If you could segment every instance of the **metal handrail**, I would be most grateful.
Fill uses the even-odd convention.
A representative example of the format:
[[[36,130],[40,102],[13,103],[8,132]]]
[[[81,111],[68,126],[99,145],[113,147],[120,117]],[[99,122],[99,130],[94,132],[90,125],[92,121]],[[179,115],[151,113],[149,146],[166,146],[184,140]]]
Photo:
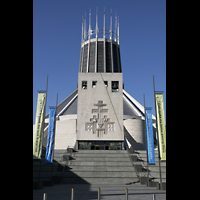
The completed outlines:
[[[138,172],[136,169],[136,165],[138,164],[142,164],[142,167],[145,168],[146,168],[146,166],[143,160],[139,162],[137,161],[135,162],[131,160],[133,159],[130,159],[131,162],[134,167],[136,174],[138,178],[141,177],[147,176],[146,175],[147,172]],[[142,158],[137,154],[135,152],[135,151],[132,146],[129,148],[127,142],[126,143],[126,138],[124,135],[124,141],[126,148],[129,158],[130,158],[130,155],[135,155],[140,159]],[[134,153],[130,153],[130,149],[132,149],[131,151]],[[150,173],[149,171],[149,176],[150,176],[152,177]]]
[[[139,176],[139,172],[137,172],[135,165],[136,162],[133,162],[130,158],[130,154],[133,155],[135,155],[135,152],[132,146],[129,148],[126,140],[126,138],[124,135],[124,143],[126,147],[127,152],[132,165],[133,165],[135,172],[137,176],[137,178],[141,177]],[[130,150],[131,148],[133,153],[130,153]]]

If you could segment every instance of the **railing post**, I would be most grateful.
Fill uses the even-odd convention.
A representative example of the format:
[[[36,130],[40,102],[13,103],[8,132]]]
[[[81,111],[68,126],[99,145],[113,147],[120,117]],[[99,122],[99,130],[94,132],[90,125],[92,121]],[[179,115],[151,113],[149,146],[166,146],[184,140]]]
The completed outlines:
[[[74,200],[74,189],[72,188],[71,196],[71,200]]]
[[[43,200],[47,200],[47,193],[44,193],[43,198]]]
[[[98,190],[98,200],[100,200],[100,187]]]
[[[126,197],[125,200],[128,200],[128,189],[126,187],[125,192]]]
[[[153,200],[156,200],[156,197],[154,193],[153,196]]]

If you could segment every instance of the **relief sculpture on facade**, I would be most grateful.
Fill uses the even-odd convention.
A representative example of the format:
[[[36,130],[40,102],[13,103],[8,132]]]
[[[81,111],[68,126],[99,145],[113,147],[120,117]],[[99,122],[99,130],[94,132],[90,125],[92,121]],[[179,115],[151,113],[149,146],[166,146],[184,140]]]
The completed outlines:
[[[99,107],[96,109],[92,109],[92,113],[98,113],[95,115],[93,115],[93,118],[90,118],[90,122],[86,122],[85,126],[85,130],[87,131],[91,131],[94,133],[92,134],[97,134],[97,137],[103,137],[103,135],[108,133],[108,131],[114,131],[114,122],[110,122],[110,118],[107,118],[107,115],[104,115],[104,113],[108,113],[108,109],[106,109],[102,108],[108,104],[104,104],[102,100],[99,100],[97,104],[95,104],[93,105]]]

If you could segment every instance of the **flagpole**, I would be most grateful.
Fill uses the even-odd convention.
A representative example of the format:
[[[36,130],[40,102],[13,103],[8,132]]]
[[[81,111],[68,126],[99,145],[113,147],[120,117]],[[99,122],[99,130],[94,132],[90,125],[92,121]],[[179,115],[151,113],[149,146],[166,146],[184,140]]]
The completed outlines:
[[[147,162],[147,186],[149,186],[149,169],[148,154],[148,148],[147,139],[147,135],[146,120],[146,114],[145,99],[145,94],[143,94],[144,103],[144,107],[145,121],[145,126],[146,140],[146,148]]]
[[[57,92],[56,105],[55,118],[55,124],[54,128],[55,126],[54,131],[54,137],[53,150],[53,159],[54,157],[54,148],[55,140],[56,126],[56,120],[57,112],[58,98],[58,94]]]
[[[156,126],[157,140],[158,154],[159,167],[160,181],[161,191],[163,189],[162,184],[162,177],[161,173],[160,158],[160,154],[159,139],[158,128],[157,115],[156,100],[155,93],[155,89],[154,74],[153,76],[153,82],[154,96],[155,109],[156,121]]]
[[[57,92],[56,105],[55,117],[55,121],[54,124],[55,122],[54,129],[54,133],[53,144],[53,148],[52,146],[53,151],[52,154],[53,152],[52,157],[52,162],[51,175],[52,178],[53,169],[53,165],[54,153],[54,148],[55,140],[56,126],[56,120],[57,112],[58,98],[58,94]]]

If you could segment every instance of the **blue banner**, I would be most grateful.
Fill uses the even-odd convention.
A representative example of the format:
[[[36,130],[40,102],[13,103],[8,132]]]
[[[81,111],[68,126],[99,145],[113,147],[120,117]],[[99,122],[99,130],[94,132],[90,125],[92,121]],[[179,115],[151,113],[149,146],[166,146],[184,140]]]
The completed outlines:
[[[148,156],[148,160],[149,164],[155,164],[155,160],[154,145],[153,129],[152,122],[152,112],[151,108],[146,108],[146,126],[147,138],[147,142]]]
[[[55,123],[55,119],[56,109],[50,107],[49,116],[49,125],[48,130],[47,143],[46,154],[45,159],[45,163],[52,163],[53,157],[53,147],[54,139]]]

